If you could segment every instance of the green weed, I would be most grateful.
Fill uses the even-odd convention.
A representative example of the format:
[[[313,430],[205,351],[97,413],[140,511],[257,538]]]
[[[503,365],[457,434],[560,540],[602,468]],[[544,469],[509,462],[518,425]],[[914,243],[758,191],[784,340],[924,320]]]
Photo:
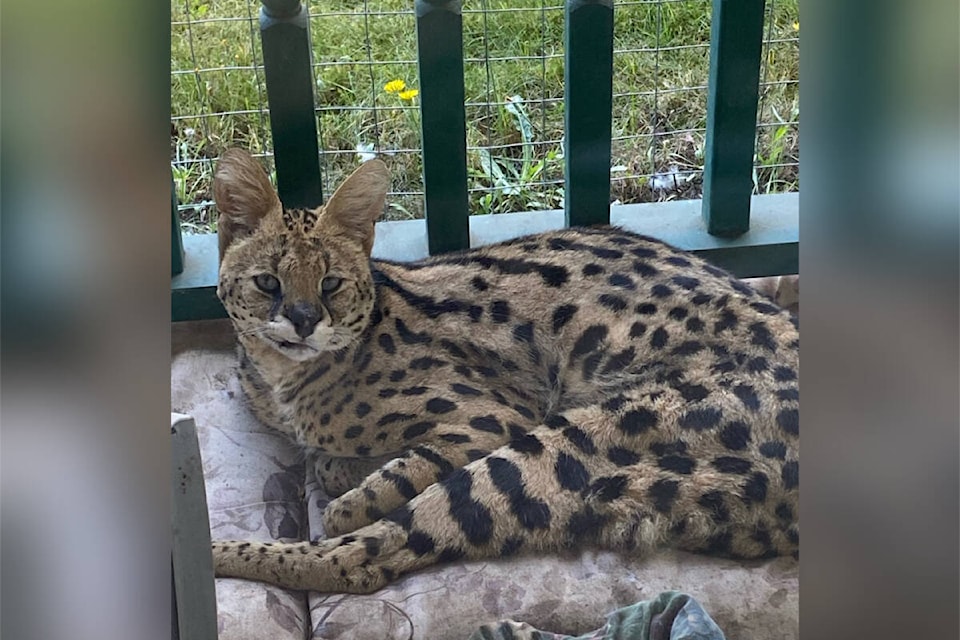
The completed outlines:
[[[468,156],[472,214],[557,207],[562,203],[563,73],[563,3],[540,0],[466,0],[463,13]],[[325,194],[356,166],[364,149],[373,148],[390,164],[393,186],[387,217],[394,220],[423,216],[420,123],[416,95],[408,100],[383,89],[390,80],[403,79],[409,87],[417,87],[416,34],[412,0],[315,0],[309,3],[318,131],[323,152],[321,168]],[[678,197],[697,197],[695,179],[682,194],[650,189],[647,178],[676,166],[695,173],[702,170],[708,64],[711,0],[685,0],[681,2],[617,4],[615,16],[614,101],[611,198],[626,203]],[[212,163],[226,147],[241,146],[264,156],[269,170],[272,145],[257,21],[257,0],[184,0],[171,4],[171,87],[174,124],[171,141],[171,163],[184,211],[184,220],[200,231],[214,228],[216,217],[211,202]],[[782,41],[765,49],[764,93],[759,121],[777,125],[759,129],[756,186],[759,192],[797,189],[797,167],[785,166],[797,161],[799,144],[794,108],[799,85],[784,83],[798,78],[798,43]],[[780,41],[797,37],[798,0],[768,2],[768,37]],[[521,103],[505,100],[502,96],[524,96]],[[513,11],[479,13],[480,7]]]

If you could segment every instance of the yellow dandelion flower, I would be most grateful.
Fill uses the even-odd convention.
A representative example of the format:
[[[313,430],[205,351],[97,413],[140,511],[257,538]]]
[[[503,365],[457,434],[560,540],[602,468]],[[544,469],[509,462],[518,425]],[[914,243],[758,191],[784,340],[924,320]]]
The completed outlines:
[[[420,94],[418,89],[410,89],[405,91],[400,92],[398,95],[402,100],[411,100]]]
[[[404,90],[406,86],[405,82],[401,79],[394,79],[389,82],[384,86],[384,90],[389,93],[393,93],[400,92]]]
[[[794,21],[792,25],[794,31],[799,31],[800,27],[800,23],[798,21]]]

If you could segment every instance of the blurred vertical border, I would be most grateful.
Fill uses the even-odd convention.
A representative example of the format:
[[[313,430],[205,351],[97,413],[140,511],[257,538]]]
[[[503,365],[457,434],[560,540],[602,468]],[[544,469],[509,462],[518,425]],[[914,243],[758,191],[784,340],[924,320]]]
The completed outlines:
[[[170,622],[169,479],[169,231],[170,227],[169,104],[169,4],[112,0],[30,2],[11,0],[2,4],[2,124],[2,229],[0,233],[2,340],[2,441],[0,445],[2,608],[0,635],[6,638],[168,638]]]
[[[2,430],[0,443],[2,636],[14,638],[165,638],[169,627],[168,457],[169,365],[169,4],[96,0],[86,2],[7,0],[0,10],[2,72],[0,282],[2,325]],[[810,0],[802,5],[801,67],[804,115],[801,269],[804,289],[802,367],[804,449],[802,631],[806,638],[928,638],[958,636],[958,545],[960,497],[958,410],[958,222],[960,203],[958,6],[954,0],[919,3]]]
[[[801,202],[801,269],[804,293],[801,346],[804,444],[801,628],[804,638],[958,638],[958,507],[960,500],[958,405],[958,325],[958,240],[960,236],[960,110],[958,104],[960,14],[955,0],[920,2],[810,0],[802,5],[801,70],[804,123]]]

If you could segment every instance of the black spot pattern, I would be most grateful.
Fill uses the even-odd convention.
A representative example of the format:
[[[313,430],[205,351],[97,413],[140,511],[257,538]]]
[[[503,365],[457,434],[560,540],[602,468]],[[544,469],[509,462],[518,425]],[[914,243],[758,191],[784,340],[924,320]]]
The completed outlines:
[[[774,379],[779,382],[791,381],[795,380],[797,376],[795,371],[792,368],[784,366],[779,366],[774,369]]]
[[[714,521],[718,523],[725,523],[729,521],[730,517],[730,513],[724,499],[723,494],[719,491],[709,491],[701,496],[698,500],[698,505],[706,509]]]
[[[452,547],[443,549],[437,556],[437,562],[439,563],[454,562],[460,560],[465,556],[465,552],[459,548]]]
[[[768,479],[766,475],[756,471],[742,487],[744,502],[749,503],[754,502],[761,503],[766,500],[768,484]]]
[[[391,335],[386,333],[382,333],[378,338],[378,343],[380,346],[387,354],[392,355],[396,352],[396,348],[395,344]]]
[[[572,491],[579,492],[586,488],[590,479],[589,473],[584,465],[574,457],[564,452],[560,452],[555,465],[555,471],[558,482],[563,489]]]
[[[650,451],[659,456],[667,456],[677,454],[683,454],[687,452],[687,443],[682,440],[677,440],[673,442],[655,442],[650,445]]]
[[[500,557],[508,557],[518,552],[523,545],[524,541],[521,537],[511,537],[506,540],[500,550]]]
[[[666,330],[662,327],[658,327],[651,336],[650,343],[651,347],[658,349],[663,348],[667,343],[669,336]]]
[[[501,324],[510,320],[510,308],[508,302],[504,300],[498,300],[492,302],[490,306],[490,312],[491,318],[494,323]]]
[[[454,444],[462,444],[471,442],[471,437],[465,434],[455,433],[445,433],[438,436],[441,440]]]
[[[566,529],[568,534],[574,541],[586,539],[596,538],[609,521],[609,516],[595,512],[591,507],[587,506],[582,511],[574,513],[568,521]]]
[[[376,424],[378,427],[382,427],[416,418],[416,414],[409,414],[396,412],[392,412],[381,417]]]
[[[629,338],[637,338],[643,336],[646,331],[647,327],[644,323],[637,321],[639,322],[634,322],[631,326],[629,334]]]
[[[728,449],[736,451],[745,449],[751,440],[751,430],[749,426],[740,421],[734,421],[727,424],[720,430],[719,435],[722,444]]]
[[[431,398],[425,405],[426,410],[431,413],[438,414],[445,414],[454,411],[457,406],[454,402],[443,398]]]
[[[620,430],[630,435],[638,435],[647,431],[657,426],[658,418],[655,413],[645,408],[638,408],[626,412],[620,419],[618,426]]]
[[[406,344],[428,344],[432,341],[432,337],[426,333],[418,333],[410,330],[401,318],[396,318],[395,321],[397,332],[401,339]]]
[[[532,434],[527,433],[514,437],[510,442],[508,446],[515,451],[531,455],[538,455],[542,453],[544,449],[543,445],[537,437]]]
[[[799,413],[797,409],[783,409],[778,414],[776,420],[778,425],[786,432],[793,435],[799,435]]]
[[[408,500],[413,499],[417,494],[416,487],[405,477],[387,470],[382,470],[381,477],[385,480],[391,482],[401,496]],[[408,512],[409,517],[413,516]]]
[[[742,458],[727,456],[715,458],[711,464],[716,470],[722,473],[735,474],[744,474],[750,471],[752,467],[752,463],[748,460]]]
[[[630,290],[635,290],[636,286],[634,282],[630,277],[623,274],[616,273],[609,276],[608,283],[613,286]]]
[[[657,463],[658,467],[664,470],[680,474],[689,475],[696,467],[696,462],[691,458],[683,456],[672,455],[669,455],[658,458]]]
[[[679,482],[675,480],[662,479],[653,483],[648,490],[648,495],[653,502],[654,508],[661,513],[669,513],[677,495],[679,486]]]
[[[406,547],[411,550],[419,556],[425,555],[434,551],[435,547],[435,542],[430,536],[420,531],[413,531],[408,534]]]
[[[681,394],[684,400],[691,403],[700,401],[706,398],[709,394],[708,390],[703,385],[691,384],[679,384],[676,388]]]
[[[588,492],[602,502],[611,502],[621,497],[626,489],[628,482],[627,476],[623,475],[618,475],[614,476],[604,477],[599,478],[590,485]]]
[[[581,429],[577,427],[569,427],[563,430],[564,437],[585,454],[590,455],[595,455],[597,450],[592,438]]]
[[[486,415],[472,418],[469,422],[470,427],[477,430],[497,434],[501,434],[505,433],[503,426],[494,415]]]
[[[622,311],[627,308],[627,302],[623,297],[610,294],[603,294],[598,297],[598,301],[601,305],[610,309],[613,311],[618,312]]]
[[[582,364],[582,376],[585,381],[592,379],[593,376],[604,354],[601,352],[594,352],[585,358]]]
[[[603,375],[621,371],[631,364],[636,356],[636,351],[634,347],[628,347],[628,348],[616,354],[609,357],[602,370]]]
[[[415,438],[425,434],[430,430],[436,427],[436,423],[428,421],[420,421],[409,426],[402,432],[402,437],[407,440]]]
[[[692,290],[700,285],[700,281],[695,278],[684,276],[674,276],[672,279],[673,282],[682,288],[688,290]]]
[[[786,456],[786,446],[783,442],[777,441],[769,441],[761,444],[759,450],[762,455],[768,458],[779,459],[783,460]]]
[[[462,360],[467,358],[467,354],[456,344],[449,340],[444,339],[440,341],[440,346],[449,354],[453,357]]]
[[[759,399],[755,390],[752,386],[745,384],[737,385],[733,390],[734,394],[743,404],[748,409],[755,412],[759,410],[760,406]]]
[[[572,362],[577,358],[598,348],[607,335],[609,330],[607,326],[603,325],[592,325],[583,332],[574,345],[570,355],[570,361]]]
[[[775,513],[780,520],[787,522],[793,521],[793,512],[791,508],[788,504],[784,503],[779,503],[775,510]]]
[[[657,252],[653,249],[645,247],[638,247],[630,250],[631,254],[639,258],[654,258],[658,256]]]
[[[724,531],[713,534],[709,539],[706,546],[704,547],[703,552],[707,554],[725,554],[729,553],[732,535],[729,531]]]
[[[703,344],[698,341],[688,340],[675,347],[671,352],[673,355],[686,356],[697,354],[705,348]]]
[[[372,408],[368,403],[364,402],[360,402],[354,407],[356,418],[362,418],[371,412]]]
[[[799,393],[798,389],[794,388],[789,388],[785,389],[777,390],[777,396],[779,400],[786,401],[799,401]]]
[[[785,488],[790,489],[796,488],[799,484],[799,463],[795,461],[791,461],[784,464],[782,468],[782,473],[781,477]]]
[[[513,331],[513,336],[515,340],[526,343],[533,343],[533,322],[529,322],[525,324],[516,326]]]
[[[487,457],[486,462],[491,480],[496,488],[508,498],[513,513],[523,527],[529,530],[544,529],[549,527],[551,516],[550,510],[543,501],[529,496],[525,492],[520,469],[514,462],[498,457]]]
[[[557,429],[567,427],[570,423],[562,415],[558,414],[549,414],[544,420],[545,425],[552,429]]]
[[[736,327],[738,323],[738,318],[733,312],[728,309],[724,309],[720,315],[720,319],[714,325],[714,333],[718,334],[724,331],[732,329]]]
[[[460,383],[455,383],[450,386],[451,390],[460,395],[473,397],[482,395],[483,392],[471,386]]]
[[[776,315],[780,313],[781,309],[771,304],[763,302],[754,302],[749,304],[753,309],[763,314],[768,315]]]
[[[751,343],[772,352],[776,351],[776,344],[772,334],[766,324],[761,322],[750,324],[749,328],[752,335],[751,339]]]
[[[697,431],[701,431],[713,428],[717,426],[722,418],[722,414],[719,409],[711,408],[703,408],[690,411],[681,418],[678,423],[681,428]]]
[[[424,395],[429,389],[423,386],[417,386],[404,389],[401,391],[402,395],[409,396],[413,396]]]
[[[555,309],[552,318],[552,330],[555,335],[571,320],[578,309],[577,305],[568,304],[566,305],[561,305]]]
[[[657,298],[665,298],[670,296],[673,294],[673,290],[669,287],[665,285],[661,284],[656,284],[651,289],[651,295]]]
[[[621,467],[633,465],[639,462],[640,458],[639,454],[634,451],[620,447],[611,447],[607,453],[607,458],[616,465]]]

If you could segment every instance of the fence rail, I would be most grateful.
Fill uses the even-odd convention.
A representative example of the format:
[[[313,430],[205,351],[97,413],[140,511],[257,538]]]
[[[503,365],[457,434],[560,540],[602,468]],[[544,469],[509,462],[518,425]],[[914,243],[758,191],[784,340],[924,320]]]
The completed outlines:
[[[286,206],[317,206],[323,202],[323,173],[327,173],[327,190],[336,183],[353,156],[369,157],[379,152],[395,158],[422,157],[422,189],[408,179],[391,207],[415,218],[403,205],[422,193],[427,251],[432,254],[469,247],[475,226],[469,219],[471,208],[492,211],[521,186],[530,190],[532,209],[563,209],[565,225],[607,224],[611,218],[610,203],[630,184],[648,200],[674,199],[678,195],[699,196],[698,185],[702,183],[703,232],[719,237],[749,236],[751,196],[777,186],[776,171],[796,171],[795,146],[799,112],[793,107],[786,118],[768,103],[775,120],[763,123],[764,99],[773,88],[797,87],[795,78],[769,78],[777,46],[795,46],[797,37],[775,37],[773,0],[659,0],[655,1],[569,0],[563,5],[528,7],[463,9],[460,0],[415,0],[412,11],[362,11],[333,13],[365,21],[366,40],[361,52],[350,60],[317,61],[310,31],[318,20],[335,14],[312,15],[300,0],[263,0],[259,13],[260,50],[252,43],[253,63],[223,66],[220,72],[262,71],[270,109],[227,109],[215,113],[257,118],[244,132],[259,144],[245,145],[274,162],[278,192]],[[394,104],[380,104],[378,70],[393,71],[411,63],[407,60],[374,60],[369,23],[373,16],[412,18],[416,29],[418,86],[414,92],[399,81]],[[498,55],[492,48],[488,21],[493,15],[539,14],[542,39],[537,54]],[[776,243],[761,233],[729,246],[737,252],[753,248],[778,270],[795,268],[796,232],[790,237],[791,214],[777,221]],[[664,11],[709,7],[710,41],[680,44],[666,31]],[[356,87],[369,86],[373,101],[345,105],[324,99],[331,90],[316,74],[316,69],[339,66],[368,75],[351,76]],[[492,100],[498,89],[492,63],[540,65],[526,77],[544,92],[537,100],[513,96]],[[320,143],[330,114],[362,113],[362,125],[373,142],[333,150]],[[709,50],[709,81],[683,86],[665,85],[666,55],[701,55]],[[645,13],[623,19],[655,20],[656,46],[617,46],[618,11],[642,6]],[[652,88],[618,86],[617,56],[632,61],[654,54]],[[704,94],[706,125],[670,127],[686,105],[676,101],[681,94]],[[189,145],[176,142],[175,191],[178,171],[211,164],[212,158],[191,156]],[[390,139],[397,116],[420,133],[421,146]],[[195,275],[174,280],[174,296],[211,288]],[[549,39],[548,12],[563,11],[564,42]],[[562,62],[562,95],[547,95],[553,62]],[[706,251],[723,249],[710,240],[689,238],[676,244]],[[203,94],[201,67],[173,73],[172,82],[192,77]],[[493,129],[505,121],[513,126],[515,140],[494,140]],[[702,162],[671,149],[668,145],[698,146]],[[173,214],[209,204],[209,198],[175,204]],[[466,15],[483,19],[482,29],[465,34]],[[171,23],[188,29],[215,22],[189,19]],[[558,113],[563,119],[562,135],[548,135]],[[182,267],[191,266],[191,240],[186,238]],[[469,36],[482,34],[483,56],[472,55],[477,46]],[[623,111],[637,122],[638,133],[623,123]],[[620,165],[626,144],[637,157]],[[484,82],[467,84],[466,79],[484,71]],[[753,259],[747,272],[768,271]],[[191,122],[188,116],[173,114],[175,125]],[[201,316],[218,306],[208,300]],[[770,150],[790,144],[792,153]],[[639,105],[640,109],[620,110],[621,105]],[[611,184],[619,184],[620,192],[611,195]],[[204,250],[195,249],[193,266]]]

